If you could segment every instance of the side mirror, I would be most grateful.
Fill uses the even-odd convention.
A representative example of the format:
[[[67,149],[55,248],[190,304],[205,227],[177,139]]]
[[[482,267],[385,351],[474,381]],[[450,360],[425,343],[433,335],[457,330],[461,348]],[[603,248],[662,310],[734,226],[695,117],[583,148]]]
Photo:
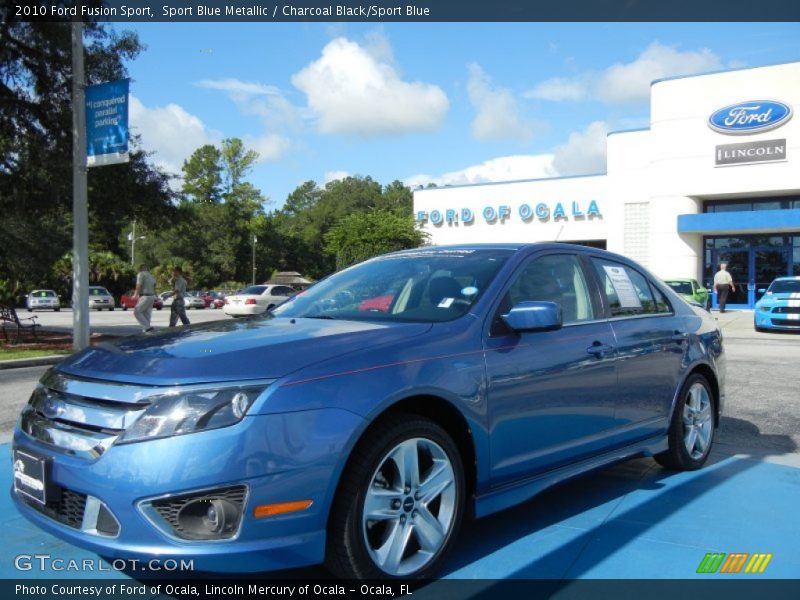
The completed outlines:
[[[762,294],[765,293],[766,293],[766,288],[759,288],[757,291]]]
[[[545,301],[525,301],[517,304],[506,314],[501,316],[505,323],[515,332],[534,331],[550,331],[560,329],[563,323],[561,307],[557,303]]]

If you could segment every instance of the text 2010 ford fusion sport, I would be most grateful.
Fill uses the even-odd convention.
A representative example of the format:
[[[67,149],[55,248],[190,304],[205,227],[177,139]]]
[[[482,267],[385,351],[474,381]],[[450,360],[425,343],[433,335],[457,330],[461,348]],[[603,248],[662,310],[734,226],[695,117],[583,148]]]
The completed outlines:
[[[724,357],[720,330],[708,313],[689,305],[635,263],[605,251],[568,245],[430,247],[378,257],[335,274],[265,316],[137,337],[87,348],[45,374],[23,412],[14,435],[14,501],[21,512],[42,528],[106,557],[146,558],[154,555],[194,559],[196,568],[218,571],[260,571],[320,563],[344,577],[416,577],[431,574],[454,542],[464,513],[480,517],[517,504],[556,482],[629,457],[650,456],[671,469],[697,469],[707,461],[724,398]]]

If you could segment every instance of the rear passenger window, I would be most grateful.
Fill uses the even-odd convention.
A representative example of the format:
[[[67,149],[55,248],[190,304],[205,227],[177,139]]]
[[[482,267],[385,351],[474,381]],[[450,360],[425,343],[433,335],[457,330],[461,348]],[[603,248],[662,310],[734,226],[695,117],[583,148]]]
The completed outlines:
[[[639,271],[622,264],[595,258],[593,261],[608,301],[612,317],[617,316],[666,313],[672,311],[663,294],[649,284],[647,280]]]

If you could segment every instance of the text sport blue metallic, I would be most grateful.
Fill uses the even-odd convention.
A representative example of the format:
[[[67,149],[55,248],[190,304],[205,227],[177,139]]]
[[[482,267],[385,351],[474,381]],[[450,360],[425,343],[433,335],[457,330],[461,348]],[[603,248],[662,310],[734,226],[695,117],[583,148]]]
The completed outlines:
[[[630,457],[651,456],[670,469],[697,469],[707,460],[724,400],[724,357],[720,330],[708,313],[688,304],[637,264],[617,255],[570,244],[425,247],[382,256],[332,275],[265,316],[210,324],[128,338],[87,348],[47,372],[20,417],[13,443],[15,505],[28,519],[57,536],[109,558],[193,558],[196,568],[217,571],[262,571],[324,562],[337,575],[363,578],[424,576],[434,571],[455,539],[464,513],[481,517],[521,502],[557,482]]]

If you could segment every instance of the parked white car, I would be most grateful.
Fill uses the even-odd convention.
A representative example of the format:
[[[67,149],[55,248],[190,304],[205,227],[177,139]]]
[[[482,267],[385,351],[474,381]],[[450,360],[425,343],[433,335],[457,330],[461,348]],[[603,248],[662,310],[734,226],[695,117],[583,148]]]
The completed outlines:
[[[195,296],[196,292],[187,292],[184,298],[184,305],[187,310],[193,308],[198,309],[204,309],[206,306],[202,296]],[[162,300],[164,307],[171,307],[174,300],[171,290],[160,294],[159,296]]]
[[[59,297],[54,290],[46,289],[36,290],[29,293],[26,298],[26,307],[29,312],[46,309],[49,310],[60,311],[61,306]]]
[[[224,313],[234,317],[258,314],[263,313],[279,305],[297,293],[289,286],[264,284],[251,286],[225,298],[223,309]]]
[[[113,297],[107,289],[101,286],[89,286],[89,308],[99,310],[107,309],[113,311],[115,307],[115,301]]]

